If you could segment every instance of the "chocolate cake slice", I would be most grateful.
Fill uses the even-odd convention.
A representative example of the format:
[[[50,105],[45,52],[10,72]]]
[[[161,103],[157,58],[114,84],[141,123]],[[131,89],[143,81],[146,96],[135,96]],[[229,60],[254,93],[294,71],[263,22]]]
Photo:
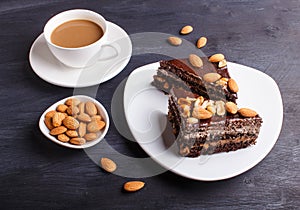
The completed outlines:
[[[246,108],[238,109],[236,102],[238,89],[238,85],[228,72],[226,60],[222,54],[216,54],[208,58],[197,58],[200,65],[195,66],[191,57],[188,59],[177,59],[166,61],[161,61],[159,67],[152,83],[156,87],[169,95],[169,104],[168,119],[171,124],[173,133],[175,136],[179,151],[182,156],[195,157],[202,155],[233,151],[247,147],[256,143],[262,122],[262,118],[253,110]]]
[[[196,157],[200,155],[204,155],[222,152],[234,151],[255,144],[259,133],[262,122],[262,118],[253,110],[244,108],[238,110],[236,104],[232,102],[225,102],[221,100],[213,100],[179,89],[174,89],[170,91],[169,100],[169,104],[168,119],[171,124],[177,143],[179,149],[179,153],[183,156],[192,157]]]
[[[226,61],[224,60],[220,62],[210,62],[209,58],[203,57],[201,59],[204,64],[200,67],[196,67],[191,64],[188,59],[176,59],[165,61],[167,60],[160,61],[160,66],[155,76],[152,84],[158,88],[168,94],[172,88],[180,88],[189,91],[207,98],[215,99],[216,100],[231,101],[235,102],[237,98],[236,90],[232,89],[227,85],[229,80],[233,80],[230,76],[227,68]]]

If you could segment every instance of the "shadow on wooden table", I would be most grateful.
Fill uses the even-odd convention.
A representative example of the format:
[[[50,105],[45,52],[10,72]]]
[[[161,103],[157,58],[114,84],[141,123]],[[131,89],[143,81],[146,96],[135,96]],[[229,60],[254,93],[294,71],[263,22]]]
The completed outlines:
[[[59,157],[63,157],[78,156],[78,153],[82,152],[82,150],[75,149],[64,147],[53,142],[44,136],[40,130],[37,122],[32,129],[32,136],[33,138],[27,143],[31,143],[34,150],[46,157],[50,158]]]

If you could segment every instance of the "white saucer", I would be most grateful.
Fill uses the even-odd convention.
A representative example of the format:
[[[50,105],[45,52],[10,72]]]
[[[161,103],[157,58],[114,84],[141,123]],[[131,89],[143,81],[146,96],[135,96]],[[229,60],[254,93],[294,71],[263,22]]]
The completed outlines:
[[[114,77],[122,71],[129,62],[132,52],[132,46],[131,41],[127,33],[122,28],[115,24],[107,21],[108,31],[108,42],[113,44],[118,51],[118,55],[106,61],[99,61],[91,66],[84,68],[73,68],[65,66],[54,57],[47,46],[43,33],[35,40],[30,50],[29,59],[33,71],[42,79],[52,84],[64,87],[85,87],[99,84],[108,80]]]

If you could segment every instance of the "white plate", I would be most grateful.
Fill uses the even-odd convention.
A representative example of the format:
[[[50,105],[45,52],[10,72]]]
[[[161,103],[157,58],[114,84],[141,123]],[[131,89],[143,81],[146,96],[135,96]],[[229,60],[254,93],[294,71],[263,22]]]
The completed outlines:
[[[42,79],[52,84],[65,87],[85,87],[99,84],[113,78],[123,70],[129,61],[132,53],[132,46],[131,41],[127,33],[120,27],[114,23],[108,22],[108,42],[113,44],[118,51],[118,55],[106,61],[99,61],[93,65],[85,68],[74,68],[68,67],[59,62],[51,53],[47,45],[43,34],[40,35],[34,42],[30,50],[29,59],[33,71]],[[107,53],[112,53],[111,50]],[[110,50],[108,48],[104,50]]]
[[[56,143],[63,146],[76,149],[80,149],[87,148],[93,146],[101,141],[105,136],[109,128],[109,118],[108,114],[106,110],[102,104],[96,100],[90,97],[82,95],[77,95],[69,97],[68,97],[61,100],[55,103],[48,108],[41,116],[39,122],[39,127],[41,131],[47,138]],[[46,126],[44,122],[45,114],[50,111],[52,110],[56,110],[56,107],[60,104],[64,104],[67,99],[69,99],[70,98],[76,98],[83,102],[92,101],[97,107],[106,124],[104,130],[101,130],[98,138],[92,141],[89,141],[82,145],[74,145],[67,142],[65,143],[60,141],[55,137],[49,134],[49,130]]]
[[[250,169],[260,162],[271,150],[276,142],[282,126],[283,114],[282,98],[278,87],[276,83],[272,78],[265,74],[252,68],[237,64],[228,62],[228,66],[231,77],[235,79],[239,85],[238,102],[238,106],[252,108],[258,112],[262,118],[263,122],[259,136],[255,145],[247,148],[232,152],[201,156],[196,158],[187,158],[179,156],[177,150],[177,146],[174,144],[167,150],[163,141],[163,135],[167,121],[166,117],[167,113],[168,97],[151,85],[152,78],[155,73],[160,63],[155,63],[143,66],[137,69],[131,73],[127,81],[124,92],[124,108],[127,121],[130,129],[136,140],[149,156],[150,156],[158,163],[167,169],[175,173],[185,177],[197,180],[208,181],[220,180],[230,178],[240,174]]]

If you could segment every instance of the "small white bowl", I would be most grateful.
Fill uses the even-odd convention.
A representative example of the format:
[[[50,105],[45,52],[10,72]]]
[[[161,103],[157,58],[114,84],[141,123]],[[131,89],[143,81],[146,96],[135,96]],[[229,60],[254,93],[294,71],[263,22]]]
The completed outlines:
[[[63,146],[76,149],[82,149],[87,148],[93,146],[101,141],[105,136],[109,128],[109,117],[107,112],[103,105],[99,102],[93,98],[87,96],[81,95],[75,95],[77,96],[73,96],[65,98],[55,103],[48,108],[41,116],[39,122],[39,127],[41,131],[47,138],[56,143]],[[74,145],[67,142],[66,143],[59,141],[56,137],[49,134],[49,130],[46,126],[44,122],[45,114],[50,111],[52,110],[56,110],[56,107],[60,104],[64,104],[67,99],[69,99],[70,98],[76,98],[83,102],[91,101],[94,102],[98,109],[106,124],[104,129],[100,131],[100,136],[96,139],[92,141],[87,141],[85,144],[81,145]]]

